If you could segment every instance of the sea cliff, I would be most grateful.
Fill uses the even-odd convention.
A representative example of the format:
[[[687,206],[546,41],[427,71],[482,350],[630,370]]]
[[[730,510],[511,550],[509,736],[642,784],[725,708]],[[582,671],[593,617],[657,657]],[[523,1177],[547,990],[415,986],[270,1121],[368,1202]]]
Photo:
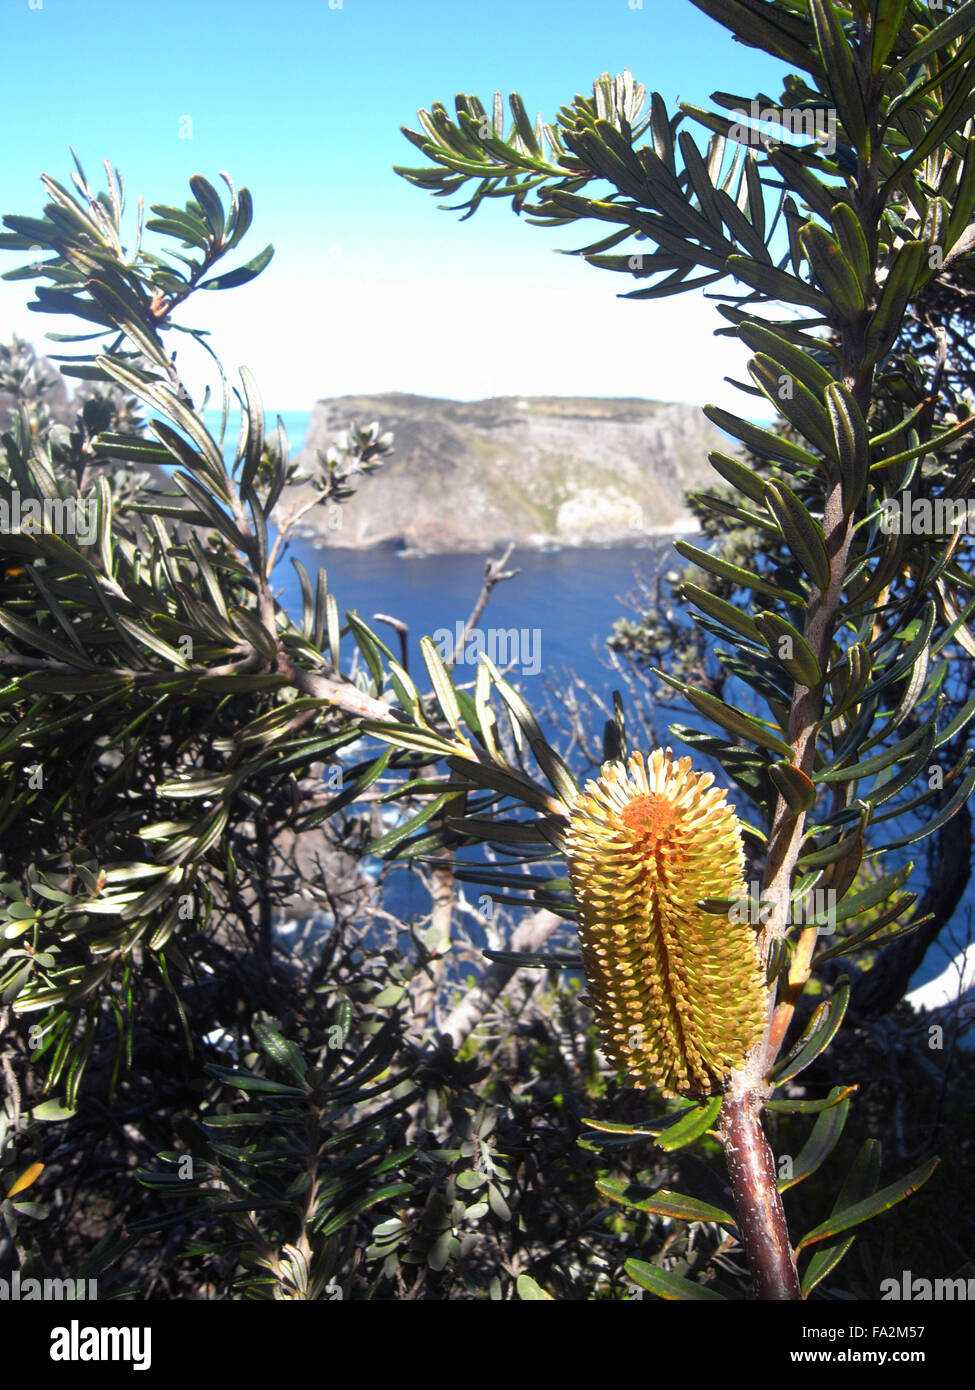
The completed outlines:
[[[319,400],[312,413],[300,461],[309,469],[315,466],[316,450],[325,450],[354,419],[364,426],[375,420],[394,435],[394,455],[377,473],[359,479],[356,496],[341,507],[318,507],[305,514],[295,533],[319,545],[355,549],[382,547],[423,553],[481,551],[512,541],[522,547],[633,544],[667,532],[696,529],[682,501],[686,490],[713,480],[707,451],[729,445],[696,406],[633,399],[558,397],[503,397],[467,402],[391,393]],[[298,504],[309,492],[299,487],[284,499]]]

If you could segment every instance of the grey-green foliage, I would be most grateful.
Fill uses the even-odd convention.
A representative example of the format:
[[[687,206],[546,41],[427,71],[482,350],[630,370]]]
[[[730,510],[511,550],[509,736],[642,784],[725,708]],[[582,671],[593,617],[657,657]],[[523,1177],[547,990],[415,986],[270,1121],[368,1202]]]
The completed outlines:
[[[395,1016],[355,1048],[349,1036],[353,1010],[348,999],[340,1001],[311,1062],[294,1042],[284,1038],[271,1021],[257,1017],[253,1027],[261,1052],[232,1067],[211,1064],[208,1069],[226,1091],[241,1093],[234,1103],[219,1102],[181,1125],[182,1149],[158,1155],[158,1168],[138,1174],[144,1186],[166,1193],[179,1204],[175,1219],[208,1231],[209,1241],[194,1243],[194,1255],[217,1253],[233,1272],[235,1285],[244,1296],[330,1302],[347,1296],[354,1265],[347,1239],[355,1219],[375,1206],[411,1194],[412,1184],[401,1177],[416,1146],[393,1141],[395,1120],[404,1135],[408,1106],[419,1094],[402,1062]],[[263,1063],[258,1071],[246,1062]]]
[[[971,255],[975,184],[974,4],[944,15],[915,0],[754,4],[751,0],[693,0],[739,39],[789,64],[780,100],[716,92],[717,113],[684,102],[674,114],[629,73],[598,78],[591,98],[575,97],[551,123],[530,124],[521,96],[510,96],[510,125],[499,93],[490,114],[474,96],[458,95],[454,119],[439,102],[419,113],[421,130],[403,130],[429,163],[397,172],[473,215],[485,198],[504,198],[534,226],[602,225],[600,238],[574,252],[596,267],[648,282],[625,296],[644,300],[709,285],[734,336],[752,351],[745,390],[774,408],[779,423],[771,431],[727,410],[707,406],[708,417],[749,451],[756,467],[729,453],[710,456],[734,497],[704,494],[698,504],[744,525],[776,560],[755,565],[682,541],[676,549],[699,570],[683,591],[703,632],[720,644],[724,673],[745,684],[756,712],[663,668],[657,674],[698,717],[671,730],[699,754],[714,758],[759,810],[750,834],[764,856],[762,945],[778,1006],[770,1038],[730,1080],[731,1092],[771,1099],[783,1077],[773,1069],[817,950],[816,924],[793,923],[791,905],[815,890],[831,895],[831,925],[846,924],[843,943],[818,942],[819,960],[920,924],[898,869],[851,896],[863,855],[882,856],[939,829],[975,789],[963,736],[975,702],[946,710],[944,688],[958,653],[975,654],[969,627],[975,584],[951,530],[890,525],[903,493],[964,504],[972,473],[970,401],[939,402],[940,368],[920,363],[904,349],[909,308],[924,291]],[[822,1052],[842,1016],[847,984],[841,980],[797,1047],[804,1066]],[[493,835],[483,816],[447,820],[462,844]],[[803,1288],[812,1289],[848,1245],[808,1264]],[[771,108],[801,138],[773,137],[755,114]],[[925,823],[901,833],[889,823],[927,804]],[[847,1228],[837,1212],[808,1243]],[[903,1181],[900,1196],[931,1174],[930,1163]],[[850,1175],[850,1209],[870,1197]],[[559,822],[533,834],[558,847]],[[887,910],[856,930],[879,901]]]
[[[427,1057],[403,1033],[409,983],[424,962],[391,950],[360,957],[350,916],[338,922],[309,963],[286,958],[271,934],[272,913],[288,885],[271,879],[271,855],[281,833],[322,828],[360,856],[366,847],[356,807],[385,768],[413,771],[414,795],[430,759],[407,749],[377,763],[374,752],[339,767],[336,756],[361,737],[363,718],[390,719],[396,698],[438,724],[431,695],[420,695],[354,613],[341,615],[324,573],[297,568],[302,590],[302,619],[294,624],[273,598],[272,573],[296,514],[279,505],[287,484],[310,481],[314,504],[341,505],[361,474],[381,465],[391,447],[378,424],[352,424],[306,480],[290,461],[281,426],[267,433],[256,387],[245,371],[238,394],[243,430],[228,466],[222,434],[190,403],[167,345],[187,296],[160,258],[126,247],[120,179],[97,198],[78,170],[76,197],[49,179],[44,219],[7,218],[3,247],[45,246],[51,258],[23,274],[52,279],[86,323],[104,324],[105,350],[86,349],[69,369],[83,382],[74,416],[54,421],[41,408],[45,382],[15,344],[14,415],[2,437],[0,500],[48,502],[92,527],[25,529],[3,533],[0,597],[4,1112],[0,1167],[5,1261],[14,1247],[25,1272],[46,1273],[44,1226],[58,1181],[72,1182],[94,1131],[126,1115],[129,1139],[142,1157],[146,1202],[165,1191],[173,1174],[171,1216],[146,1218],[124,1183],[113,1193],[113,1219],[140,1214],[107,1246],[81,1248],[75,1268],[101,1270],[126,1259],[140,1293],[146,1273],[184,1287],[160,1259],[183,1238],[226,1293],[326,1299],[350,1286],[442,1278],[475,1248],[496,1247],[499,1269],[512,1231],[513,1172],[495,1146],[499,1111],[471,1089],[474,1065],[446,1054]],[[176,256],[197,253],[186,284],[212,272],[248,213],[246,190],[231,190],[231,209],[218,217],[215,189],[194,177],[186,210],[159,209],[154,227]],[[324,762],[340,773],[327,796],[307,799],[309,769]],[[485,1296],[504,1297],[500,1275],[462,1277]],[[238,1049],[205,1069],[218,1019],[224,1046]],[[307,1163],[320,1162],[321,1181],[308,1205]],[[81,1240],[56,1214],[58,1243]],[[82,1182],[82,1211],[105,1190]],[[328,903],[337,885],[304,885]],[[227,1092],[250,1096],[242,1107],[226,1104]]]
[[[48,533],[5,538],[8,580],[0,607],[5,837],[9,936],[4,982],[21,1017],[36,1015],[47,1076],[73,1099],[102,1014],[115,1019],[122,1059],[137,996],[154,969],[178,999],[189,964],[181,943],[261,877],[245,846],[296,820],[296,772],[368,732],[388,747],[356,768],[317,820],[339,813],[379,778],[401,773],[400,792],[426,804],[373,849],[407,857],[492,842],[509,861],[495,889],[573,916],[566,881],[545,862],[560,853],[577,784],[518,693],[485,663],[473,692],[459,690],[429,641],[423,645],[431,694],[424,693],[353,613],[344,626],[365,662],[356,683],[342,676],[342,623],[325,583],[305,580],[302,626],[291,624],[272,598],[267,524],[291,474],[282,430],[267,436],[255,384],[242,376],[242,435],[231,467],[183,387],[169,349],[174,313],[197,288],[228,289],[260,272],[268,250],[235,270],[218,268],[250,223],[250,199],[228,182],[230,207],[198,176],[185,209],[157,208],[150,230],[170,240],[169,257],[122,247],[120,180],[96,197],[78,168],[78,199],[50,179],[44,219],[6,218],[8,249],[46,248],[53,259],[16,273],[43,280],[34,307],[73,313],[103,332],[104,352],[85,352],[65,370],[123,388],[153,411],[152,436],[104,429],[65,455],[32,434],[23,413],[4,439],[3,495],[94,503],[91,543]],[[766,460],[768,470],[730,469],[744,508],[785,557],[774,580],[695,549],[684,555],[748,600],[702,612],[769,718],[758,717],[678,679],[680,697],[721,731],[674,730],[757,791],[756,841],[768,844],[769,970],[786,1024],[806,976],[810,937],[785,921],[792,893],[827,887],[853,922],[866,905],[849,893],[863,851],[890,847],[882,809],[965,724],[970,708],[946,723],[938,694],[951,644],[975,649],[965,623],[972,580],[942,536],[888,536],[879,525],[882,504],[924,479],[924,457],[938,455],[952,490],[966,479],[971,418],[935,419],[923,407],[898,409],[885,384],[911,299],[963,254],[975,196],[970,4],[943,21],[912,0],[872,24],[869,5],[700,0],[736,34],[802,71],[784,82],[783,108],[817,105],[837,115],[837,148],[763,143],[741,121],[687,107],[673,116],[625,73],[532,128],[517,97],[507,138],[500,99],[489,118],[475,98],[459,98],[456,123],[437,105],[411,137],[435,165],[407,176],[440,194],[476,184],[465,207],[502,196],[543,226],[596,218],[605,234],[579,253],[598,267],[639,277],[641,299],[736,278],[721,295],[728,328],[752,349],[751,383],[791,425],[793,437],[712,408],[711,419]],[[849,1174],[836,1212],[806,1235],[826,1250],[803,1270],[808,1290],[845,1251],[851,1223],[895,1202],[931,1174],[932,1163],[883,1188],[871,1162]],[[172,464],[178,496],[116,500],[102,466]],[[847,998],[837,983],[784,1069],[807,1066],[833,1038]],[[845,1098],[830,1096],[809,1137],[808,1172],[827,1157]],[[694,1107],[646,1125],[675,1150],[710,1121]],[[772,1104],[783,1073],[770,1073],[781,1036],[745,1077]],[[961,761],[943,769],[957,788],[926,829],[967,799],[973,780]],[[880,879],[891,923],[909,912],[898,875]],[[634,1268],[636,1282],[683,1297],[684,1286]],[[370,462],[389,444],[374,431],[352,443]],[[703,150],[682,125],[690,119],[712,134]],[[717,106],[748,109],[746,99],[719,93]],[[343,480],[322,479],[323,499]]]
[[[183,387],[166,343],[177,327],[172,316],[196,289],[228,289],[253,277],[270,258],[267,250],[232,272],[217,269],[243,237],[251,216],[250,195],[231,184],[228,211],[209,182],[196,175],[185,211],[159,206],[132,248],[125,243],[123,185],[109,166],[107,194],[94,195],[78,165],[75,194],[45,178],[51,200],[42,219],[7,216],[0,246],[49,254],[12,275],[41,280],[32,309],[72,313],[103,328],[103,348],[88,345],[62,369],[85,382],[75,427],[32,419],[22,399],[2,443],[0,498],[10,510],[33,503],[50,522],[3,534],[5,581],[0,602],[2,705],[3,954],[0,986],[17,1016],[30,1019],[32,1054],[72,1105],[104,1011],[117,1025],[120,1066],[131,1051],[131,1020],[148,970],[169,989],[189,970],[179,939],[207,924],[215,902],[225,910],[261,897],[260,872],[248,845],[302,819],[295,783],[313,760],[329,761],[357,735],[341,703],[382,713],[378,686],[368,674],[351,683],[338,673],[342,630],[325,575],[302,576],[307,604],[297,627],[272,597],[271,574],[292,520],[276,510],[285,485],[300,480],[281,425],[267,433],[256,387],[245,369],[241,382],[242,428],[231,466]],[[391,446],[377,427],[351,428],[327,473],[313,473],[314,503],[342,500],[334,478],[379,465]],[[163,252],[146,250],[145,231],[164,238]],[[134,402],[156,416],[144,430]],[[272,517],[279,523],[278,541],[267,543]],[[296,688],[303,681],[315,684],[315,697]]]

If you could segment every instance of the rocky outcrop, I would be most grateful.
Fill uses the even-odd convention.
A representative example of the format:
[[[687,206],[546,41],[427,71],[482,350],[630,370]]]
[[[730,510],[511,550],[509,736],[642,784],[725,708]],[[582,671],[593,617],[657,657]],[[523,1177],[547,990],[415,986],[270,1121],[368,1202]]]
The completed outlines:
[[[464,402],[394,393],[320,400],[313,410],[301,459],[306,468],[314,466],[316,450],[327,448],[354,420],[364,426],[374,420],[394,434],[394,455],[377,473],[359,479],[356,496],[339,509],[319,507],[305,514],[295,533],[320,545],[353,549],[380,547],[429,552],[483,551],[512,540],[522,547],[634,544],[666,531],[696,529],[683,504],[684,492],[715,477],[707,462],[708,450],[729,446],[697,407],[636,399],[510,397]],[[300,502],[308,490],[297,488],[285,503]]]

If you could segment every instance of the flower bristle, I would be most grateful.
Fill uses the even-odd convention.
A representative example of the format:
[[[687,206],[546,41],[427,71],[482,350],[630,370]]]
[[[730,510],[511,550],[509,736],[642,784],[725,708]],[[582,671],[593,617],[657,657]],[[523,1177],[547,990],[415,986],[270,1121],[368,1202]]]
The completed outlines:
[[[707,898],[741,899],[744,895],[742,830],[734,811],[709,773],[694,774],[689,756],[673,762],[670,750],[656,749],[647,760],[635,752],[626,763],[606,763],[597,782],[589,782],[570,814],[567,848],[569,876],[578,913],[582,957],[601,1044],[606,1057],[638,1088],[655,1086],[668,1095],[708,1095],[722,1089],[728,1076],[761,1037],[766,1023],[766,992],[753,929],[747,922],[701,910],[696,903]]]

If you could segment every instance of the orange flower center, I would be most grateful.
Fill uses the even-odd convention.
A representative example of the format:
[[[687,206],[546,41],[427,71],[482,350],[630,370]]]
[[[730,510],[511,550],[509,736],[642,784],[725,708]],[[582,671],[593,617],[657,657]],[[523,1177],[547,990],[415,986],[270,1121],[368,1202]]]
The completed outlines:
[[[653,793],[634,798],[622,811],[622,821],[625,826],[639,835],[656,840],[663,838],[675,825],[677,818],[677,812],[673,803],[668,797]]]

